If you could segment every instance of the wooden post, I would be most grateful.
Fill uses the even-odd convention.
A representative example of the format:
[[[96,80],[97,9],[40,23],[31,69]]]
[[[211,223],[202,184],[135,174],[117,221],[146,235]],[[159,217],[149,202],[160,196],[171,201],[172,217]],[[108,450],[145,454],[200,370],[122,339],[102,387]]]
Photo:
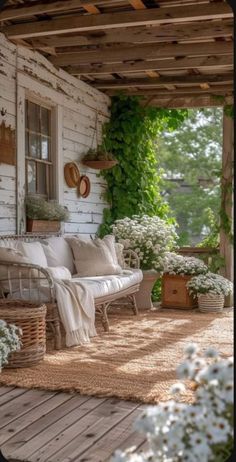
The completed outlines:
[[[233,123],[233,118],[224,114],[223,117],[223,138],[222,173],[221,195],[223,209],[229,219],[233,224],[233,146],[234,142]],[[220,255],[225,259],[225,264],[221,271],[221,274],[233,282],[233,244],[230,240],[229,236],[222,227],[220,230]],[[226,300],[225,306],[233,306],[232,297],[227,297]]]

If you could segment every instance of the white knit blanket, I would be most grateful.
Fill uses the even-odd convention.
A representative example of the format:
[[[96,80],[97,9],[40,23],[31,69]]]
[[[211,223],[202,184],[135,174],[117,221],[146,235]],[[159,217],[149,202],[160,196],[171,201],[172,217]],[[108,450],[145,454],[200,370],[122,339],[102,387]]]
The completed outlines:
[[[60,317],[66,333],[66,346],[69,347],[90,342],[90,337],[96,336],[95,321],[95,306],[93,296],[87,287],[80,282],[73,282],[70,280],[66,280],[54,279],[54,288]]]

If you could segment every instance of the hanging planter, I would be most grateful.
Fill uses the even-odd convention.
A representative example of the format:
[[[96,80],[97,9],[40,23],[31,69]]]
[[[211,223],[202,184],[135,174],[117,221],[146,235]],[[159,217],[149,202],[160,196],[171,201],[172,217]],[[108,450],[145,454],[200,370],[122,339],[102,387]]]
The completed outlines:
[[[109,169],[113,167],[118,164],[118,161],[114,158],[113,154],[107,151],[104,143],[101,145],[99,145],[98,140],[98,115],[96,111],[95,126],[93,136],[91,144],[91,147],[81,161],[83,165],[85,165],[90,168],[98,170],[102,170]],[[94,141],[95,133],[96,135],[96,142],[97,148],[92,148]]]
[[[118,162],[113,156],[112,154],[107,152],[100,146],[99,145],[97,149],[90,149],[83,159],[82,158],[82,163],[87,166],[94,169],[104,170],[105,169],[109,169],[115,166]]]
[[[113,167],[118,164],[118,161],[116,160],[89,160],[83,159],[82,163],[88,167],[89,167],[93,169],[97,169],[102,170],[109,169]]]

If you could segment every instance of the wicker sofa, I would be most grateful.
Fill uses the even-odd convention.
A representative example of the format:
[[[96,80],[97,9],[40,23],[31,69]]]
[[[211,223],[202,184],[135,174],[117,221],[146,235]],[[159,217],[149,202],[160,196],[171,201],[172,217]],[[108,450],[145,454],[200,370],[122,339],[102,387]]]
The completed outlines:
[[[24,263],[8,262],[0,259],[0,298],[4,297],[34,301],[36,303],[45,303],[47,307],[47,331],[53,335],[54,342],[54,346],[57,350],[61,348],[61,336],[62,328],[54,292],[54,281],[47,269],[41,266],[29,263]],[[99,289],[100,293],[95,293],[94,298],[96,314],[100,315],[101,321],[104,329],[107,333],[109,330],[108,309],[113,304],[121,304],[121,298],[123,303],[129,304],[134,314],[137,315],[137,308],[135,298],[135,293],[139,290],[139,286],[142,279],[142,274],[139,268],[139,260],[136,254],[131,250],[125,250],[123,257],[124,264],[123,268],[133,270],[130,276],[124,275],[122,283],[114,277],[108,281],[109,277],[103,276],[102,285],[100,280]],[[29,234],[21,235],[0,236],[0,247],[6,247],[17,248],[19,241],[28,242],[42,242],[52,236],[35,234]],[[46,299],[42,294],[42,286],[47,288],[47,294]],[[1,267],[5,267],[5,276],[1,278]],[[111,283],[112,287],[107,290],[108,283]],[[52,237],[63,238],[59,234]],[[87,278],[81,278],[85,284]],[[93,278],[89,278],[91,284]],[[96,287],[96,276],[94,279]]]

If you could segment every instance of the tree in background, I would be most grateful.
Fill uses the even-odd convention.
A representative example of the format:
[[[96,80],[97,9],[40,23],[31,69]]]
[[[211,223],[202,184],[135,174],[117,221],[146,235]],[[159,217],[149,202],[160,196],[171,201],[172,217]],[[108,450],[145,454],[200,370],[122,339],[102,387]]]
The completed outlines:
[[[179,226],[178,233],[180,238],[179,245],[193,245],[200,241],[215,225],[219,220],[220,196],[220,180],[222,156],[222,122],[223,112],[221,108],[205,108],[196,110],[192,109],[188,111],[189,116],[183,122],[180,127],[174,131],[163,132],[156,142],[156,152],[158,163],[158,169],[162,171],[163,185],[163,195],[168,202]]]

